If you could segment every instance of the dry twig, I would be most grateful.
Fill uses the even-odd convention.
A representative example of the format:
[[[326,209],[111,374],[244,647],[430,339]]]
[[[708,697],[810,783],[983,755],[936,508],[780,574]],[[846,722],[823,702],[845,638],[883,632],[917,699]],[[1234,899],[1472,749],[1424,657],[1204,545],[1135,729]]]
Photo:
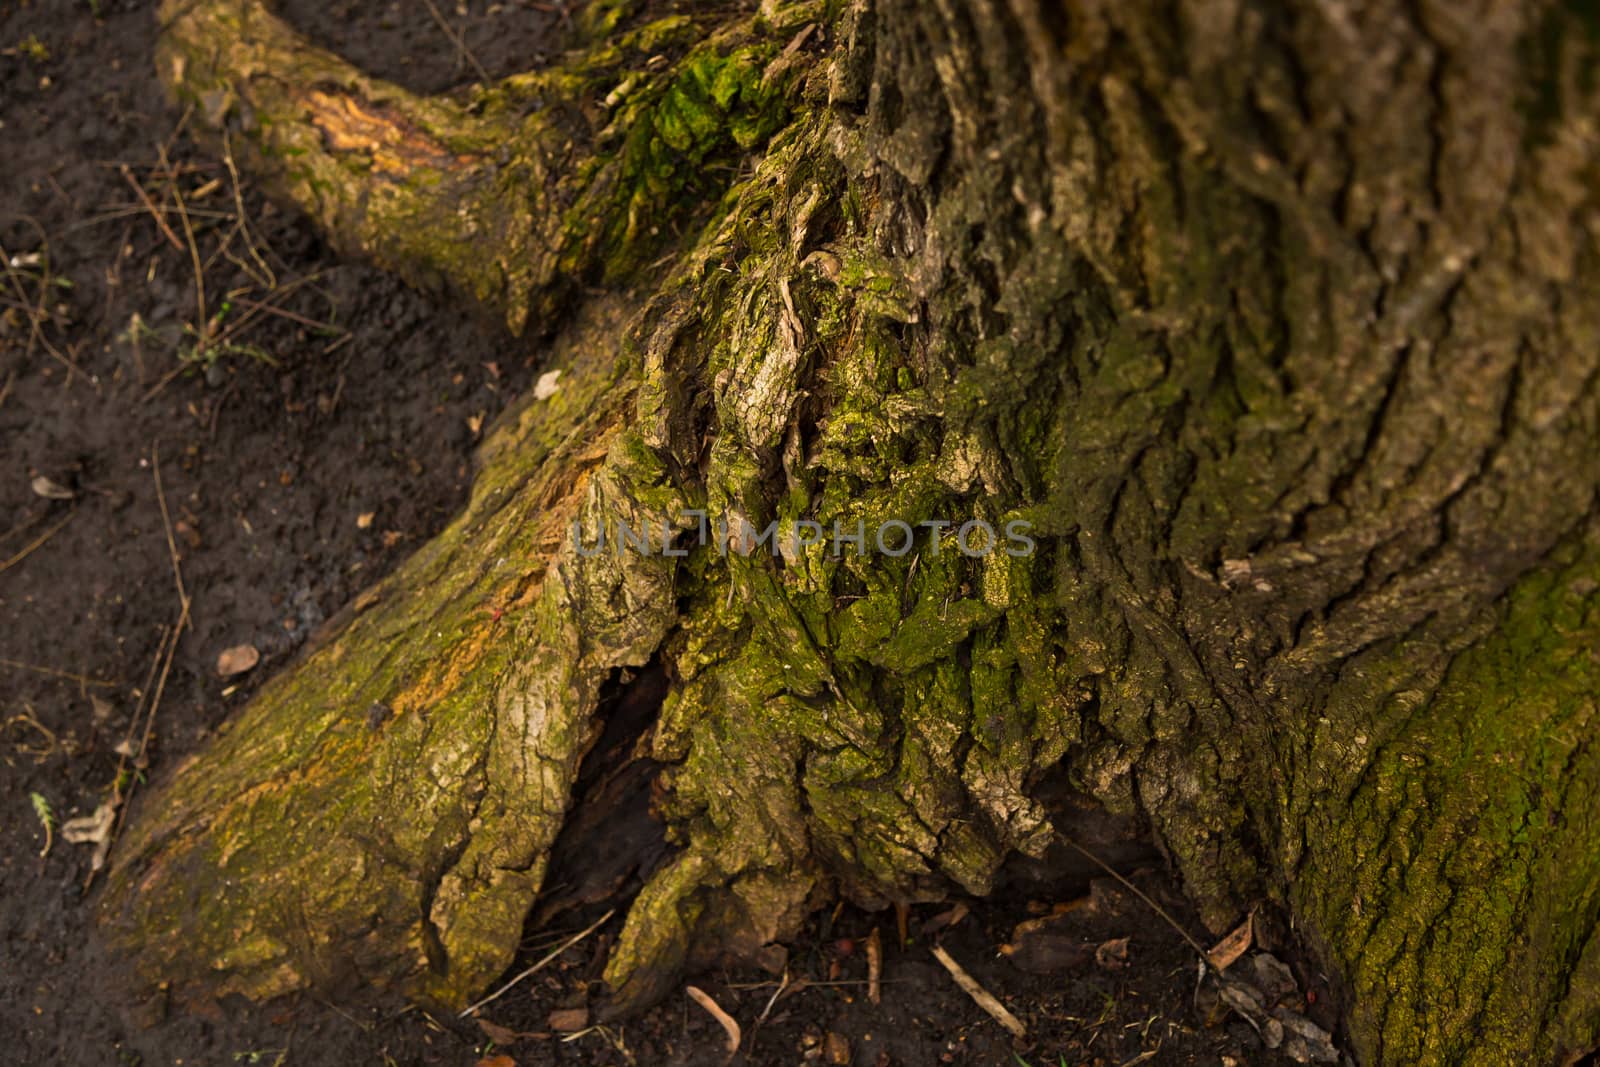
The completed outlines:
[[[1026,1037],[1026,1027],[965,970],[940,945],[934,945],[931,950],[933,955],[950,974],[960,988],[965,992],[987,1013],[1016,1038]]]

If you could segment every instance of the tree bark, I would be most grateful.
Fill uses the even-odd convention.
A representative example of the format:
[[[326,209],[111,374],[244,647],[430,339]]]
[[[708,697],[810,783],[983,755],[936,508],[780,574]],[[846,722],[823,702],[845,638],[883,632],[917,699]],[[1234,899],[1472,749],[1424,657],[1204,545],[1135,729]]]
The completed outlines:
[[[654,804],[674,848],[633,902],[606,974],[620,1012],[658,997],[684,968],[782,938],[829,891],[873,904],[987,890],[1008,853],[1042,854],[1058,831],[1035,794],[1044,775],[1061,772],[1113,811],[1146,819],[1214,929],[1263,900],[1284,913],[1348,995],[1348,1039],[1367,1064],[1573,1063],[1600,1044],[1600,335],[1596,24],[1581,5],[1489,2],[1045,4],[1040,0],[811,0],[648,23],[625,3],[598,4],[588,43],[556,66],[451,100],[419,100],[310,49],[252,0],[169,4],[161,64],[170,85],[339,241],[419,279],[444,279],[520,327],[547,333],[560,391],[524,402],[490,437],[468,512],[348,614],[141,810],[117,851],[106,921],[153,978],[262,996],[353,976],[456,1005],[508,965],[570,806],[579,763],[604,729],[606,683],[657,658],[671,689],[636,751],[661,765]],[[903,556],[780,539],[779,551],[718,551],[690,510],[754,525],[814,520],[827,530],[947,521]],[[968,521],[1031,523],[1035,553],[967,556],[956,533]],[[649,525],[655,551],[587,551],[568,532]]]

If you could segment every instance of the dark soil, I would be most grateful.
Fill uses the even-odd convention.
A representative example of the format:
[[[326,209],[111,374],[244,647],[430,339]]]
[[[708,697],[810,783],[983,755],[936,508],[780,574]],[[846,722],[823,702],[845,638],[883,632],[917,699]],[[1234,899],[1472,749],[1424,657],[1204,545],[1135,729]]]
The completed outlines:
[[[192,145],[152,74],[155,4],[138,0],[0,0],[0,294],[0,961],[0,1061],[19,1064],[723,1064],[723,1030],[684,995],[625,1025],[553,1035],[550,1012],[583,1004],[615,920],[483,1012],[494,1024],[526,1035],[497,1050],[487,1029],[436,1018],[362,990],[341,991],[338,1005],[310,995],[263,1006],[226,1003],[208,1017],[174,1014],[129,999],[93,931],[92,846],[45,839],[38,803],[59,823],[94,811],[123,771],[139,781],[192,753],[321,623],[440,528],[465,500],[475,440],[538,367],[537,343],[512,340],[368,267],[338,261],[298,215],[274,207],[245,175],[238,189],[214,148]],[[1086,891],[1080,883],[1016,887],[938,934],[947,950],[1029,1026],[1030,1039],[1015,1046],[929,955],[937,906],[914,909],[902,945],[893,913],[820,915],[789,953],[785,996],[775,976],[756,970],[703,975],[697,983],[744,1026],[743,1062],[893,1064],[1201,1064],[1274,1062],[1244,1024],[1196,1017],[1194,952],[1144,905],[1106,881],[1079,926],[1087,946],[1128,936],[1127,951],[1040,977],[995,954],[1033,898],[1055,904]],[[478,76],[424,3],[293,2],[288,14],[333,47],[421,91],[458,86]],[[565,4],[435,0],[477,61],[495,75],[534,65],[558,43]],[[564,915],[554,930],[530,931],[520,968],[587,922]],[[218,678],[218,654],[243,643],[260,651],[261,664],[239,678]],[[883,948],[881,1004],[867,999],[866,937],[875,925]],[[1138,877],[1181,921],[1198,928],[1154,869]],[[164,676],[162,650],[182,611],[175,564],[191,609]],[[202,262],[206,307],[198,306],[189,231]]]

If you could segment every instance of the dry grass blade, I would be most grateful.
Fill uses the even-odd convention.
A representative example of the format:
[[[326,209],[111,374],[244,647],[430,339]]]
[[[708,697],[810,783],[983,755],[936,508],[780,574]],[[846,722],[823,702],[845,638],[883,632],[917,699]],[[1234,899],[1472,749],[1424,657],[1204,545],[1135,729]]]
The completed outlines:
[[[58,736],[36,718],[31,707],[25,707],[24,711],[7,719],[3,725],[4,729],[9,730],[12,725],[20,723],[36,732],[43,740],[43,746],[37,746],[19,743],[15,746],[15,750],[24,755],[32,757],[36,764],[41,764],[59,748]]]
[[[183,616],[186,622],[190,604],[182,576],[179,555],[177,550],[173,527],[161,477],[158,445],[152,447],[152,458],[153,478],[157,494],[158,504],[163,520],[167,545]]]
[[[293,319],[300,318],[271,302],[249,300],[244,302],[250,305],[243,314],[234,320],[211,339],[211,345],[222,345],[228,343],[258,316],[263,313],[273,313]],[[318,280],[322,275],[318,272],[282,285],[273,291],[273,300],[282,301],[299,288]],[[336,328],[329,324],[306,319],[305,322],[315,327]]]
[[[144,725],[137,750],[132,745],[132,731],[139,718],[138,709],[130,721],[128,733],[118,748],[119,758],[117,774],[110,796],[102,807],[108,811],[108,828],[101,848],[97,849],[85,885],[92,881],[120,830],[129,800],[135,791],[139,780],[137,776],[127,777],[129,761],[139,771],[148,766],[148,752],[157,714],[179,640],[190,621],[191,602],[184,585],[173,528],[160,474],[159,446],[152,446],[153,477],[180,604],[179,616],[174,626],[164,634],[151,668],[151,675],[157,680],[144,716]],[[159,676],[154,676],[157,661],[161,664]],[[150,692],[148,677],[144,692]],[[126,779],[127,791],[122,789]]]
[[[686,993],[721,1025],[727,1036],[726,1050],[729,1060],[737,1053],[742,1042],[742,1031],[737,1021],[720,1007],[714,999],[696,986],[689,985],[684,988]]]
[[[175,249],[181,252],[185,250],[183,243],[171,228],[164,217],[163,210],[157,206],[144,188],[133,175],[131,167],[123,163],[120,167],[120,173],[137,195],[145,210],[156,223],[161,232]]]
[[[146,718],[145,725],[135,759],[135,766],[142,768],[146,764],[148,748],[158,707],[168,677],[178,641],[190,622],[191,601],[185,588],[172,524],[160,473],[159,446],[152,448],[153,476],[180,605],[179,617],[171,632],[161,672]]]
[[[615,909],[611,909],[588,927],[563,941],[537,962],[508,981],[501,988],[466,1008],[461,1012],[459,1017],[465,1018],[502,996],[517,984],[541,970],[568,949],[590,935],[615,914]]]
[[[493,80],[489,73],[467,47],[464,40],[456,29],[450,25],[433,0],[423,0],[433,18],[457,49],[458,59],[470,63],[482,81],[488,82]]]
[[[195,294],[198,318],[195,327],[198,334],[195,351],[197,356],[203,353],[210,343],[210,328],[203,266],[188,212],[178,185],[177,178],[173,178],[168,185],[183,228],[187,250],[190,256],[195,282]],[[170,171],[171,166],[165,146],[159,146],[158,151],[163,169]]]
[[[49,355],[68,370],[69,376],[75,376],[90,384],[94,384],[75,362],[57,348],[46,336],[44,326],[52,320],[48,306],[53,277],[51,273],[48,241],[42,227],[29,216],[21,216],[35,230],[40,242],[38,255],[40,262],[37,295],[30,297],[13,257],[4,245],[0,243],[0,267],[4,267],[8,282],[16,297],[16,307],[28,319],[29,333],[27,351],[31,353],[35,345],[42,346]]]
[[[0,534],[0,544],[4,543],[14,536],[25,531],[38,523],[44,516],[44,511],[25,517]]]
[[[345,331],[330,322],[320,321],[274,305],[241,296],[237,298],[237,302],[245,307],[280,317],[311,329],[343,334]]]
[[[139,403],[144,404],[151,400],[203,355],[205,348],[220,348],[228,344],[259,315],[265,313],[283,313],[282,309],[269,302],[247,301],[252,305],[213,336],[209,336],[204,349],[197,344],[194,356],[186,360],[181,360],[141,396]],[[282,300],[301,287],[319,279],[323,275],[319,272],[282,285],[273,291],[273,299]],[[354,335],[347,333],[323,354],[349,339]],[[313,323],[320,327],[336,328],[330,324]]]
[[[0,666],[10,667],[77,683],[81,686],[95,688],[114,688],[117,683],[90,678],[84,675],[45,666],[36,665],[0,657]]]
[[[1020,1039],[1026,1036],[1026,1027],[949,955],[941,946],[936,945],[930,950],[937,960],[951,975],[959,987],[1004,1028],[1014,1036]]]
[[[1128,879],[1074,840],[1058,831],[1057,835],[1062,841],[1099,867],[1126,889],[1147,905],[1205,960],[1209,957],[1207,950],[1164,909]]]
[[[769,999],[762,1012],[758,1017],[755,1024],[757,1028],[766,1021],[772,1010],[792,984],[789,972],[785,970],[777,987]]]
[[[262,273],[259,277],[255,276],[244,263],[235,260],[238,266],[269,291],[277,288],[277,277],[259,252],[251,230],[243,200],[238,172],[231,149],[231,137],[225,129],[223,160],[229,173],[236,215],[236,230],[243,236],[246,247],[255,265]]]
[[[50,527],[42,534],[12,556],[0,564],[0,574],[21,562],[51,539],[58,532],[76,515],[78,509],[74,508],[67,515]]]

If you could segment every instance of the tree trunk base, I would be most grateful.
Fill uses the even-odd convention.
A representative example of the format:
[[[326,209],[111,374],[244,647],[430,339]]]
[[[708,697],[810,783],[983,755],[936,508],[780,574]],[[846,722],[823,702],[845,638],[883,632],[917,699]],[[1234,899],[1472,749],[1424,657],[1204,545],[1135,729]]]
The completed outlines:
[[[528,400],[493,432],[467,513],[344,617],[329,640],[268,686],[199,761],[179,770],[130,825],[105,902],[108,926],[155,978],[256,996],[357,979],[460,1007],[508,966],[530,908],[559,909],[549,866],[605,832],[585,808],[616,804],[637,863],[602,846],[564,876],[580,900],[640,883],[605,975],[619,1013],[659,998],[685,968],[784,939],[830,893],[875,906],[991,891],[1008,856],[1046,857],[1060,830],[1040,791],[1061,776],[1117,816],[1147,822],[1215,933],[1258,906],[1287,916],[1350,996],[1350,1045],[1372,1064],[1567,1063],[1600,1045],[1600,524],[1600,322],[1595,79],[1584,76],[1600,45],[1578,13],[1520,5],[1085,7],[1068,17],[1033,0],[799,2],[620,25],[555,68],[452,102],[415,99],[296,46],[249,0],[175,4],[163,70],[209,120],[244,137],[291,197],[350,247],[468,291],[511,322],[551,332],[555,394]],[[969,551],[976,526],[1027,531],[1028,551]],[[621,680],[639,670],[667,693],[653,717]],[[612,286],[562,319],[561,301],[598,280]]]

